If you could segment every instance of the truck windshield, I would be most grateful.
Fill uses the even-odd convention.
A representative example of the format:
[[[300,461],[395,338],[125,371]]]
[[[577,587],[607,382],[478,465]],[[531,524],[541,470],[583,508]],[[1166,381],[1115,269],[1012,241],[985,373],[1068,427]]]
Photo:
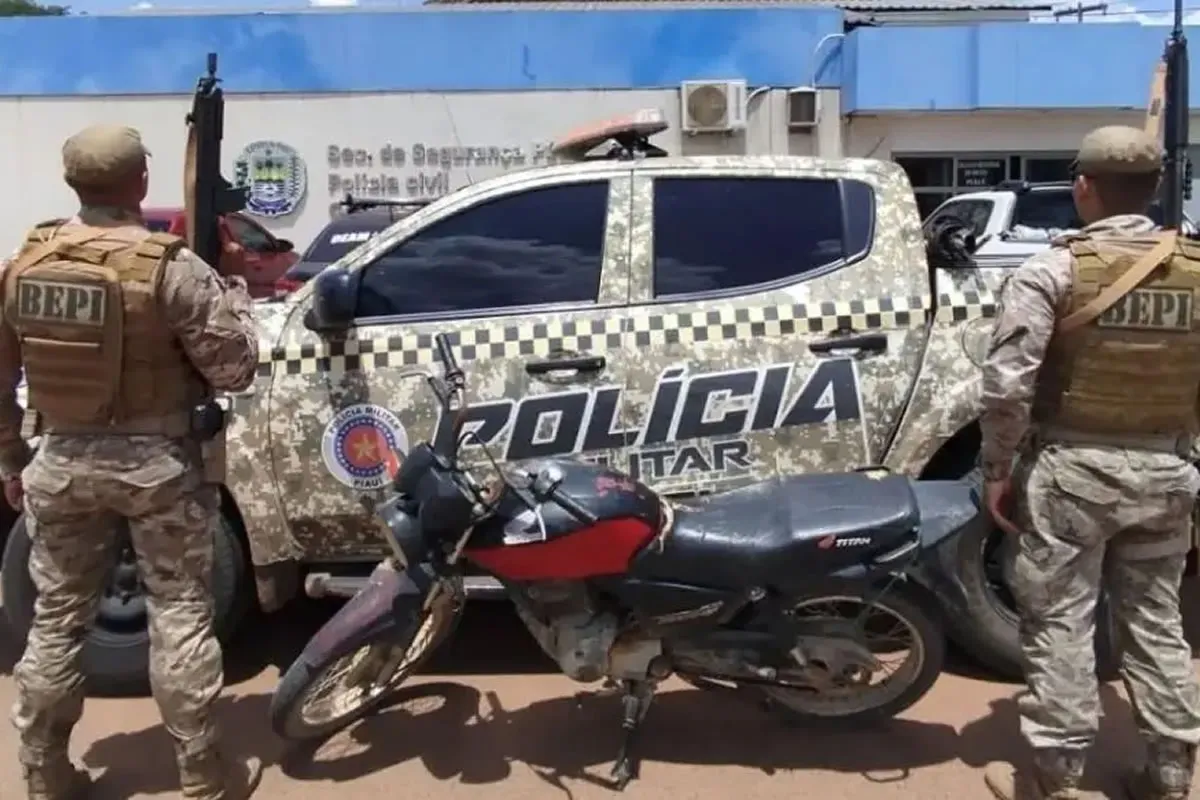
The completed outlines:
[[[1083,227],[1083,222],[1078,218],[1070,188],[1060,191],[1031,191],[1022,193],[1017,196],[1011,227],[1022,226],[1039,229],[1077,229]]]

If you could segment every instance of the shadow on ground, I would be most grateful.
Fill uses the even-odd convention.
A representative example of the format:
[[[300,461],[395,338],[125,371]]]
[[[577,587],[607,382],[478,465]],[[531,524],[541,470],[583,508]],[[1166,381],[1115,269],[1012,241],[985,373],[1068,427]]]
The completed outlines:
[[[1122,772],[1134,763],[1134,754],[1142,753],[1142,746],[1137,737],[1130,707],[1112,684],[1102,684],[1100,688],[1102,715],[1099,735],[1091,752],[1082,789],[1099,792],[1114,800],[1129,800],[1119,783]],[[1027,763],[1030,754],[1020,735],[1017,702],[1012,697],[991,701],[989,713],[967,724],[959,733],[959,758],[968,766],[980,768],[993,760],[1016,764]]]
[[[299,781],[345,782],[416,759],[435,779],[482,785],[504,781],[514,769],[530,768],[550,785],[562,788],[566,779],[602,784],[620,743],[620,707],[614,697],[554,698],[509,712],[496,697],[459,684],[438,682],[409,687],[396,704],[317,747],[285,747],[274,738],[264,750],[262,733],[269,697],[257,695],[223,701],[221,712],[235,748],[254,749],[270,764],[280,766],[289,778]],[[894,720],[869,731],[837,733],[807,731],[782,725],[780,719],[742,701],[692,690],[665,691],[655,702],[643,731],[644,778],[650,779],[655,762],[695,765],[742,765],[767,772],[813,768],[863,774],[868,780],[882,783],[903,780],[913,769],[958,758],[957,734],[951,725]],[[161,727],[112,736],[93,744],[83,756],[88,768],[105,770],[104,785],[123,794],[170,792],[176,785],[168,741]],[[138,753],[136,764],[130,763],[130,753]]]
[[[435,779],[482,785],[503,781],[515,770],[530,770],[569,797],[564,780],[602,784],[620,743],[620,708],[616,698],[557,696],[514,711],[504,708],[499,698],[454,682],[453,677],[487,673],[534,674],[554,671],[506,603],[472,603],[456,635],[425,670],[433,683],[417,684],[403,691],[395,704],[316,747],[287,747],[267,730],[268,693],[224,698],[218,708],[233,751],[257,754],[298,782],[346,782],[399,764],[418,761]],[[735,698],[690,690],[675,690],[660,694],[647,720],[643,738],[644,778],[652,781],[655,763],[746,766],[764,771],[818,769],[857,774],[876,784],[903,781],[912,770],[959,760],[974,768],[994,760],[1018,760],[1022,754],[1014,702],[1002,699],[958,733],[951,725],[902,719],[844,732],[789,727],[778,717]],[[116,734],[93,743],[83,755],[87,766],[103,773],[96,798],[173,793],[178,787],[169,740],[159,725],[133,732]],[[287,665],[338,605],[308,601],[266,620],[259,620],[229,648],[228,680],[233,684]],[[1110,685],[1103,688],[1105,718],[1089,787],[1114,791],[1115,770],[1137,746],[1127,707]],[[1198,594],[1189,592],[1191,608]]]
[[[505,709],[497,696],[456,683],[438,681],[411,686],[402,692],[394,705],[317,745],[287,745],[263,733],[269,696],[262,694],[222,700],[219,710],[234,751],[258,755],[296,782],[345,783],[408,762],[418,762],[434,779],[472,785],[499,784],[516,771],[528,770],[569,798],[569,782],[604,785],[620,741],[619,706],[615,699],[593,696],[552,698],[515,710]],[[1000,699],[958,734],[951,725],[900,719],[870,727],[844,731],[810,730],[783,724],[780,718],[734,698],[691,690],[675,690],[658,696],[644,727],[642,779],[652,783],[656,764],[707,766],[735,765],[774,772],[813,769],[861,775],[867,782],[882,784],[904,781],[915,770],[957,760],[977,769],[990,761],[1019,761],[1022,756],[1014,702]],[[104,738],[91,746],[82,757],[89,768],[102,771],[100,798],[171,792],[176,786],[169,742],[161,726]],[[1135,743],[1127,706],[1110,686],[1103,689],[1105,719],[1085,785],[1118,799],[1117,777]]]

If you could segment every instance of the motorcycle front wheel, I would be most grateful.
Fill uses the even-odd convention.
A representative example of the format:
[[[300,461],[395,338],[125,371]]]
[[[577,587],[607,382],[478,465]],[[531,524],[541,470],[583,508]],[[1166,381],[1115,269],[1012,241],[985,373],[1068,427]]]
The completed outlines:
[[[313,740],[327,737],[379,708],[415,673],[453,632],[462,614],[466,599],[461,577],[446,583],[445,588],[406,635],[396,636],[394,629],[382,630],[379,635],[349,648],[343,648],[316,664],[303,654],[286,671],[274,693],[270,707],[270,719],[273,730],[287,740]]]
[[[827,689],[762,686],[763,691],[774,708],[794,720],[808,725],[849,726],[874,723],[894,717],[921,699],[932,687],[944,667],[946,639],[937,611],[930,610],[930,603],[909,586],[897,586],[869,605],[858,592],[830,592],[795,598],[791,604],[791,613],[798,618],[835,622],[862,617],[862,643],[876,660],[877,670],[856,669],[832,676]]]

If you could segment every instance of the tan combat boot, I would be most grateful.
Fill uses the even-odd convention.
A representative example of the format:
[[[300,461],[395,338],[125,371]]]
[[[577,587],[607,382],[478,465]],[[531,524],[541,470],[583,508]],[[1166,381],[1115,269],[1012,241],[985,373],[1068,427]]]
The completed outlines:
[[[64,761],[54,767],[24,768],[24,774],[27,800],[85,800],[91,788],[92,780],[88,773],[76,768],[68,761]]]
[[[1197,756],[1197,747],[1182,741],[1152,735],[1147,742],[1146,763],[1142,768],[1127,774],[1123,782],[1126,795],[1133,800],[1184,800],[1189,797]]]
[[[985,769],[985,783],[997,800],[1081,800],[1094,795],[1089,792],[1081,792],[1075,785],[1054,784],[1032,767],[1015,768],[1012,764],[1001,762],[991,762]]]
[[[1123,783],[1124,790],[1130,800],[1186,800],[1190,794],[1190,790],[1186,788],[1167,789],[1162,787],[1147,770],[1143,769],[1127,775]]]
[[[258,787],[262,776],[263,766],[261,759],[254,757],[230,761],[214,752],[188,758],[180,764],[181,788],[182,797],[192,800],[248,800]]]

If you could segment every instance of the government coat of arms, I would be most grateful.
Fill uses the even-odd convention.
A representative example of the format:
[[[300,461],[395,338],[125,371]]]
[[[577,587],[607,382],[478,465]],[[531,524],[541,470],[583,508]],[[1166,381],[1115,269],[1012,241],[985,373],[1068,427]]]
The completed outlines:
[[[246,146],[235,161],[235,182],[239,185],[249,187],[245,211],[256,216],[271,218],[286,216],[294,212],[304,198],[307,188],[306,164],[294,147],[278,141],[255,141]]]

